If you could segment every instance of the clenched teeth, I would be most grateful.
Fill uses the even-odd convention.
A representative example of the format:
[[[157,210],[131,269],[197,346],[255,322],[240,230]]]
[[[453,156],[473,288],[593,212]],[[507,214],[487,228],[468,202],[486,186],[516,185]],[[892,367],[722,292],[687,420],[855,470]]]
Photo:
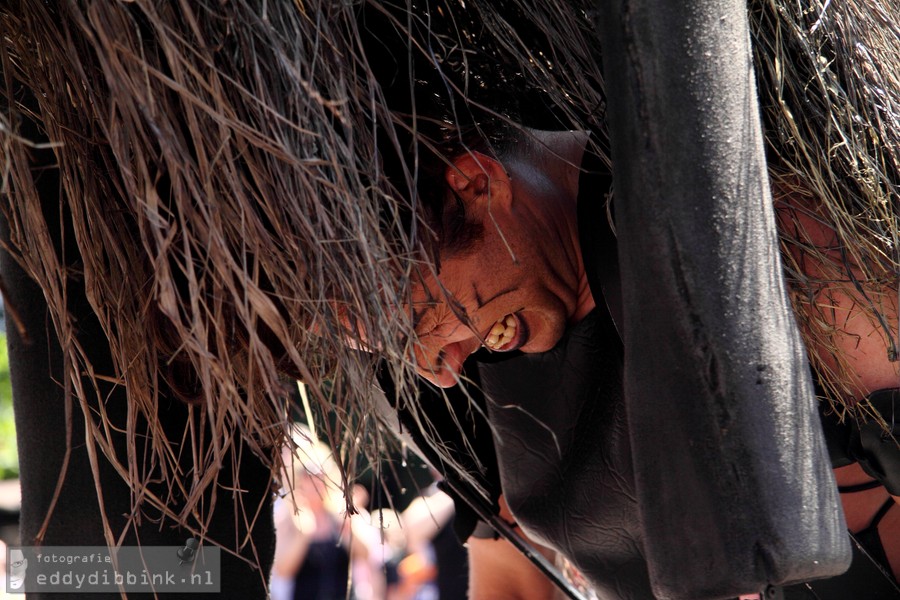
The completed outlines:
[[[485,341],[485,345],[492,350],[499,350],[513,340],[517,331],[517,322],[515,317],[511,313],[495,323],[486,337]]]

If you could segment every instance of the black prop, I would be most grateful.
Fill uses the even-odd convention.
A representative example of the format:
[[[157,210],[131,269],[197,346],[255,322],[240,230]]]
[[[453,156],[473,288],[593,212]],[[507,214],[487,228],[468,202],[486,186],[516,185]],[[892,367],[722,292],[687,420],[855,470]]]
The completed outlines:
[[[654,592],[661,598],[721,598],[784,583],[834,575],[846,570],[851,552],[814,405],[813,388],[783,282],[762,144],[745,2],[603,0],[597,3],[607,87],[624,307],[625,384],[639,509]]]

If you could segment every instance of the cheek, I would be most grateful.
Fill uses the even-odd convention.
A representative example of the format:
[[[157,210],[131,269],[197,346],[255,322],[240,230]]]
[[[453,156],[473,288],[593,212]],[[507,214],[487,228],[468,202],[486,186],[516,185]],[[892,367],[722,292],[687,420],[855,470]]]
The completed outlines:
[[[531,353],[548,351],[555,347],[564,334],[568,325],[566,305],[553,296],[545,298],[543,302],[533,304],[534,309],[526,312],[532,336],[530,342],[523,347],[521,351]]]

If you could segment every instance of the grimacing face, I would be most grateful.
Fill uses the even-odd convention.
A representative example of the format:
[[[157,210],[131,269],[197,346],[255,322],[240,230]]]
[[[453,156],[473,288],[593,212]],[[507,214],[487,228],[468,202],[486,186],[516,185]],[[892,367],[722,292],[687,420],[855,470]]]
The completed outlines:
[[[483,234],[467,251],[441,257],[438,276],[425,274],[413,294],[413,316],[418,340],[415,355],[418,373],[439,387],[450,387],[458,383],[463,361],[483,346],[495,352],[544,352],[555,346],[570,323],[585,314],[585,290],[593,308],[581,263],[574,212],[570,218],[541,176],[516,175],[513,179],[496,159],[475,153],[459,158],[447,172],[447,182],[465,205],[468,220],[482,224]]]

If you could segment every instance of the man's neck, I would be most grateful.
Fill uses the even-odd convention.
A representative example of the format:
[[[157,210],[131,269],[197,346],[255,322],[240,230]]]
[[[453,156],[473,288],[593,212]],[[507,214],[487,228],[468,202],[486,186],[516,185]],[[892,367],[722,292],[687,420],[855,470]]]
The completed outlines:
[[[555,228],[554,232],[566,249],[577,287],[577,302],[569,322],[575,323],[584,318],[595,306],[582,258],[580,242],[578,236],[577,207],[582,162],[589,134],[581,131],[540,131],[534,130],[529,133],[530,137],[529,147],[507,163],[511,174],[530,189],[535,196],[543,200],[548,211],[548,223]]]

